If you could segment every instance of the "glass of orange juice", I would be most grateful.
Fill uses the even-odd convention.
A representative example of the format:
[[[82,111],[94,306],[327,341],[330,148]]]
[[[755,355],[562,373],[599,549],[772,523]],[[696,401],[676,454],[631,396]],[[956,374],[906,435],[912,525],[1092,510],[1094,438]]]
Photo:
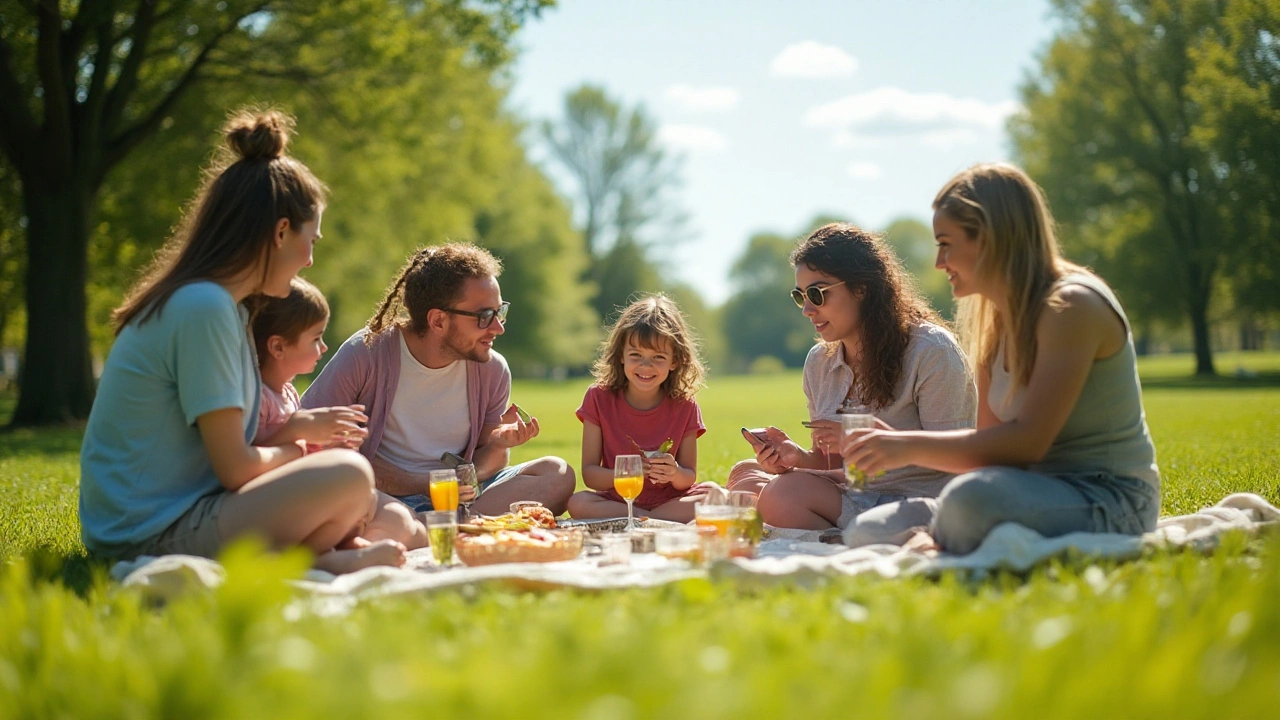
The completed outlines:
[[[458,480],[455,471],[451,469],[429,471],[429,488],[432,505],[434,510],[456,511],[459,504]]]
[[[695,505],[695,525],[699,527],[709,527],[714,528],[718,537],[725,538],[729,536],[731,529],[738,520],[739,512],[738,508],[724,503],[716,503],[702,502]]]
[[[614,462],[614,488],[626,502],[628,507],[628,530],[635,529],[633,501],[641,494],[644,484],[644,479],[642,459],[640,455],[617,455]]]

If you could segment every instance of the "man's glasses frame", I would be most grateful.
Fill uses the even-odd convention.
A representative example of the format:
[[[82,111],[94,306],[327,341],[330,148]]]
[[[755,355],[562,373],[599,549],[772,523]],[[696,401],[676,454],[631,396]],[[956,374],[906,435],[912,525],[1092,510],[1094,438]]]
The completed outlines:
[[[824,286],[810,285],[802,290],[800,287],[794,287],[790,294],[793,301],[799,308],[803,309],[806,298],[813,306],[818,307],[822,306],[825,301],[825,292],[832,289],[846,284],[844,280],[841,282]]]
[[[487,309],[479,311],[469,311],[451,308],[443,308],[442,310],[447,313],[472,317],[476,318],[479,329],[485,329],[489,327],[495,318],[502,324],[505,325],[510,306],[510,302],[504,302],[496,309]]]

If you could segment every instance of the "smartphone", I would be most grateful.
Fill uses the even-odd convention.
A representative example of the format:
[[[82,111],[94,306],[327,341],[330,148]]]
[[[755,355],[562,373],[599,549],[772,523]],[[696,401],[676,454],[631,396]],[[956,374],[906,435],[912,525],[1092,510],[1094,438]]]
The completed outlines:
[[[757,429],[749,429],[742,426],[741,431],[743,435],[753,446],[758,445],[767,445],[769,442],[765,429],[761,428]]]
[[[456,469],[458,465],[463,464],[466,462],[464,458],[452,452],[445,451],[439,460],[451,469]]]

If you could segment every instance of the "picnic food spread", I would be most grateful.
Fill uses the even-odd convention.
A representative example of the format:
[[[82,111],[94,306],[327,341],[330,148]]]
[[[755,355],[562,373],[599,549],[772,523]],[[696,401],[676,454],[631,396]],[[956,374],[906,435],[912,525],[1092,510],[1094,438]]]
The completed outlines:
[[[582,530],[556,530],[556,519],[550,510],[539,505],[519,507],[516,511],[497,516],[477,516],[471,523],[459,525],[460,536],[455,547],[459,559],[468,566],[515,562],[554,562],[574,559],[581,552],[585,535]]]
[[[521,507],[515,512],[510,512],[495,516],[477,516],[469,523],[458,525],[460,532],[476,535],[501,531],[525,531],[533,529],[554,529],[557,525],[555,516],[550,510],[540,504]]]

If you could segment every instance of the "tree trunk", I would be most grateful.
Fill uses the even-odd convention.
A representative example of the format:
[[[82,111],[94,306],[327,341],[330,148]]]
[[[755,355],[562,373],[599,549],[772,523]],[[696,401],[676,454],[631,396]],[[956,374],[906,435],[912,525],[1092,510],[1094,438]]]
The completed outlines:
[[[45,425],[85,419],[89,414],[95,393],[87,324],[88,220],[97,191],[85,178],[71,178],[65,182],[49,182],[47,177],[24,183],[24,203],[28,221],[25,295],[27,315],[26,347],[18,402],[11,424],[15,426]]]
[[[1190,281],[1188,291],[1188,304],[1189,314],[1192,325],[1196,366],[1195,375],[1200,376],[1212,376],[1216,374],[1213,362],[1208,314],[1210,290],[1208,283],[1199,282],[1198,267],[1192,263]]]
[[[1245,351],[1251,351],[1260,350],[1262,346],[1262,333],[1255,318],[1251,316],[1239,321],[1240,350]]]

